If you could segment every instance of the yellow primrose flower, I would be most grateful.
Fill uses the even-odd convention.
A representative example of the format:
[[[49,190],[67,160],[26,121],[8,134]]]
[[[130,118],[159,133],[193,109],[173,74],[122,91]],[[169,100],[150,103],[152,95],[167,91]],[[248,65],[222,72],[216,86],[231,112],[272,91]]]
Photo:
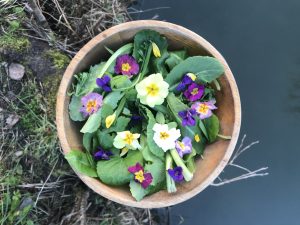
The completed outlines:
[[[197,143],[200,142],[200,137],[197,133],[194,137],[194,138]]]
[[[186,75],[190,77],[192,81],[195,81],[196,79],[196,75],[193,73],[187,73]]]
[[[157,43],[152,42],[152,48],[154,56],[157,58],[161,57],[160,49],[159,48],[156,44]]]
[[[121,151],[120,155],[121,157],[125,155],[129,150],[127,147],[124,147]]]
[[[138,139],[140,136],[141,135],[136,133],[134,134],[129,131],[124,131],[122,132],[117,132],[117,134],[115,138],[114,139],[113,146],[119,149],[123,149],[125,147],[128,149],[137,150],[135,149],[140,149],[141,147],[138,141]]]
[[[158,73],[150,75],[137,84],[136,86],[137,94],[138,92],[137,98],[139,98],[141,103],[147,105],[151,107],[153,107],[156,105],[160,105],[165,101],[163,100],[167,97],[168,93],[169,84],[163,80],[162,74]]]
[[[115,121],[116,115],[115,113],[112,114],[106,117],[105,121],[106,127],[106,128],[110,128],[114,121]]]

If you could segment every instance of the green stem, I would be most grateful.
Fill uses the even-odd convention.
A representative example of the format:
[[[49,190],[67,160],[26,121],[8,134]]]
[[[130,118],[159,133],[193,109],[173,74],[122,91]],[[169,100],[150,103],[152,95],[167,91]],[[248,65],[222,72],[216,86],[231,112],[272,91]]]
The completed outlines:
[[[221,138],[227,140],[229,140],[233,137],[229,136],[218,134],[217,136]]]
[[[185,180],[187,181],[191,181],[193,177],[193,175],[189,170],[184,163],[182,159],[179,155],[176,149],[172,149],[171,151],[170,149],[170,152],[174,161],[175,161],[176,165],[181,167],[183,171],[183,175]]]
[[[125,45],[120,48],[112,55],[111,56],[105,64],[103,68],[101,70],[98,76],[98,78],[101,78],[110,66],[116,59],[116,58],[122,54],[127,53],[125,52],[130,52],[133,47],[133,43],[129,43]]]
[[[217,80],[216,78],[215,80],[213,80],[214,85],[215,84],[217,90],[220,91],[221,89],[221,87],[218,81]]]
[[[176,187],[175,182],[170,175],[169,175],[167,170],[171,168],[172,168],[172,162],[173,160],[170,154],[171,153],[166,153],[166,162],[165,160],[166,168],[166,179],[167,189],[168,193],[172,193],[177,191]]]

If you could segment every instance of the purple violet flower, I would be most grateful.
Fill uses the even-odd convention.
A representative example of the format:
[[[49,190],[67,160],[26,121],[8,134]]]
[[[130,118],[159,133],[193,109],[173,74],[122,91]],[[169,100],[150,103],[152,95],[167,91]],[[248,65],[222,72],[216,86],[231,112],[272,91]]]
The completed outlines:
[[[138,183],[140,183],[143,188],[146,189],[151,183],[153,179],[151,173],[146,173],[144,172],[144,168],[138,163],[137,162],[135,166],[128,167],[128,171],[133,174],[134,174],[134,180]]]
[[[187,90],[184,92],[184,96],[190,101],[195,101],[201,98],[203,95],[205,87],[204,85],[200,85],[196,83],[193,83],[189,85]]]
[[[178,139],[175,143],[175,147],[180,157],[182,158],[183,156],[192,152],[192,142],[191,138],[190,138],[186,136],[186,137],[183,138],[182,141],[178,141]]]
[[[168,169],[168,173],[172,178],[174,181],[178,182],[182,181],[184,177],[183,178],[183,174],[182,171],[183,173],[182,167],[178,166],[178,167],[173,168],[175,169]]]
[[[212,115],[212,110],[214,110],[218,108],[213,104],[215,104],[215,100],[210,100],[212,101],[202,102],[196,102],[190,107],[195,110],[201,120],[208,118]]]
[[[132,75],[134,75],[138,74],[139,70],[139,65],[135,59],[131,56],[127,54],[126,54],[119,56],[116,60],[116,64],[114,68],[116,74],[121,74],[126,75],[130,77],[132,77]]]
[[[85,117],[97,112],[99,109],[103,104],[103,96],[97,93],[89,93],[81,98],[82,107],[80,110],[80,111],[83,115]]]
[[[98,150],[95,154],[94,152],[94,158],[97,160],[108,160],[110,159],[110,155],[111,156],[114,154],[110,151],[106,151],[99,146],[97,149]]]
[[[187,85],[191,84],[193,81],[190,76],[189,76],[186,74],[185,74],[182,79],[181,81],[176,88],[177,91],[181,91],[185,90]]]
[[[100,87],[106,92],[111,92],[112,90],[110,86],[110,82],[111,78],[108,76],[106,75],[101,78],[97,78],[96,80],[96,84]]]
[[[186,110],[178,112],[178,114],[182,119],[182,126],[195,126],[196,122],[194,116],[196,113],[195,109],[189,109],[187,110]]]

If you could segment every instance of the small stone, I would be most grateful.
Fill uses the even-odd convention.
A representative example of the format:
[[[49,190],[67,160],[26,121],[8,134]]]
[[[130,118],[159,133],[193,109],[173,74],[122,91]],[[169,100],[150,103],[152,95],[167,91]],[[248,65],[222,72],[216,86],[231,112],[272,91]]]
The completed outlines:
[[[16,153],[15,151],[15,156],[18,157],[22,156],[23,155],[23,151],[17,151]]]
[[[9,129],[13,127],[19,120],[20,119],[18,115],[14,114],[11,114],[11,116],[10,114],[6,120],[7,129],[8,127]]]
[[[8,72],[10,78],[14,80],[21,80],[23,77],[25,73],[25,67],[23,65],[16,63],[11,63],[9,66],[8,70],[9,74]]]

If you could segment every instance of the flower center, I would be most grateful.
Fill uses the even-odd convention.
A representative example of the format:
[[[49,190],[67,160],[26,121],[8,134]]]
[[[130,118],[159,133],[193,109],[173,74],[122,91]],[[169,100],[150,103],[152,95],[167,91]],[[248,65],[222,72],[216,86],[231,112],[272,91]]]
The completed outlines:
[[[160,139],[165,140],[168,138],[169,138],[170,135],[166,132],[160,132]]]
[[[124,139],[123,139],[126,144],[131,145],[134,139],[134,135],[132,133],[128,132],[125,137]]]
[[[97,105],[97,101],[95,100],[89,100],[86,106],[87,113],[88,111],[89,113],[94,109],[95,109]]]
[[[178,143],[181,149],[184,149],[185,148],[185,144],[184,143],[179,141]]]
[[[146,87],[147,94],[151,96],[155,96],[157,95],[159,91],[159,87],[154,83],[150,84],[150,85]]]
[[[206,104],[200,104],[200,106],[198,108],[198,113],[205,114],[206,114],[209,108]]]
[[[191,93],[193,95],[199,94],[198,93],[198,88],[194,88]]]
[[[139,171],[134,173],[135,177],[136,180],[140,183],[142,183],[145,179],[143,170],[139,170]]]
[[[130,64],[128,63],[123,63],[122,66],[122,71],[128,72],[131,68]]]

